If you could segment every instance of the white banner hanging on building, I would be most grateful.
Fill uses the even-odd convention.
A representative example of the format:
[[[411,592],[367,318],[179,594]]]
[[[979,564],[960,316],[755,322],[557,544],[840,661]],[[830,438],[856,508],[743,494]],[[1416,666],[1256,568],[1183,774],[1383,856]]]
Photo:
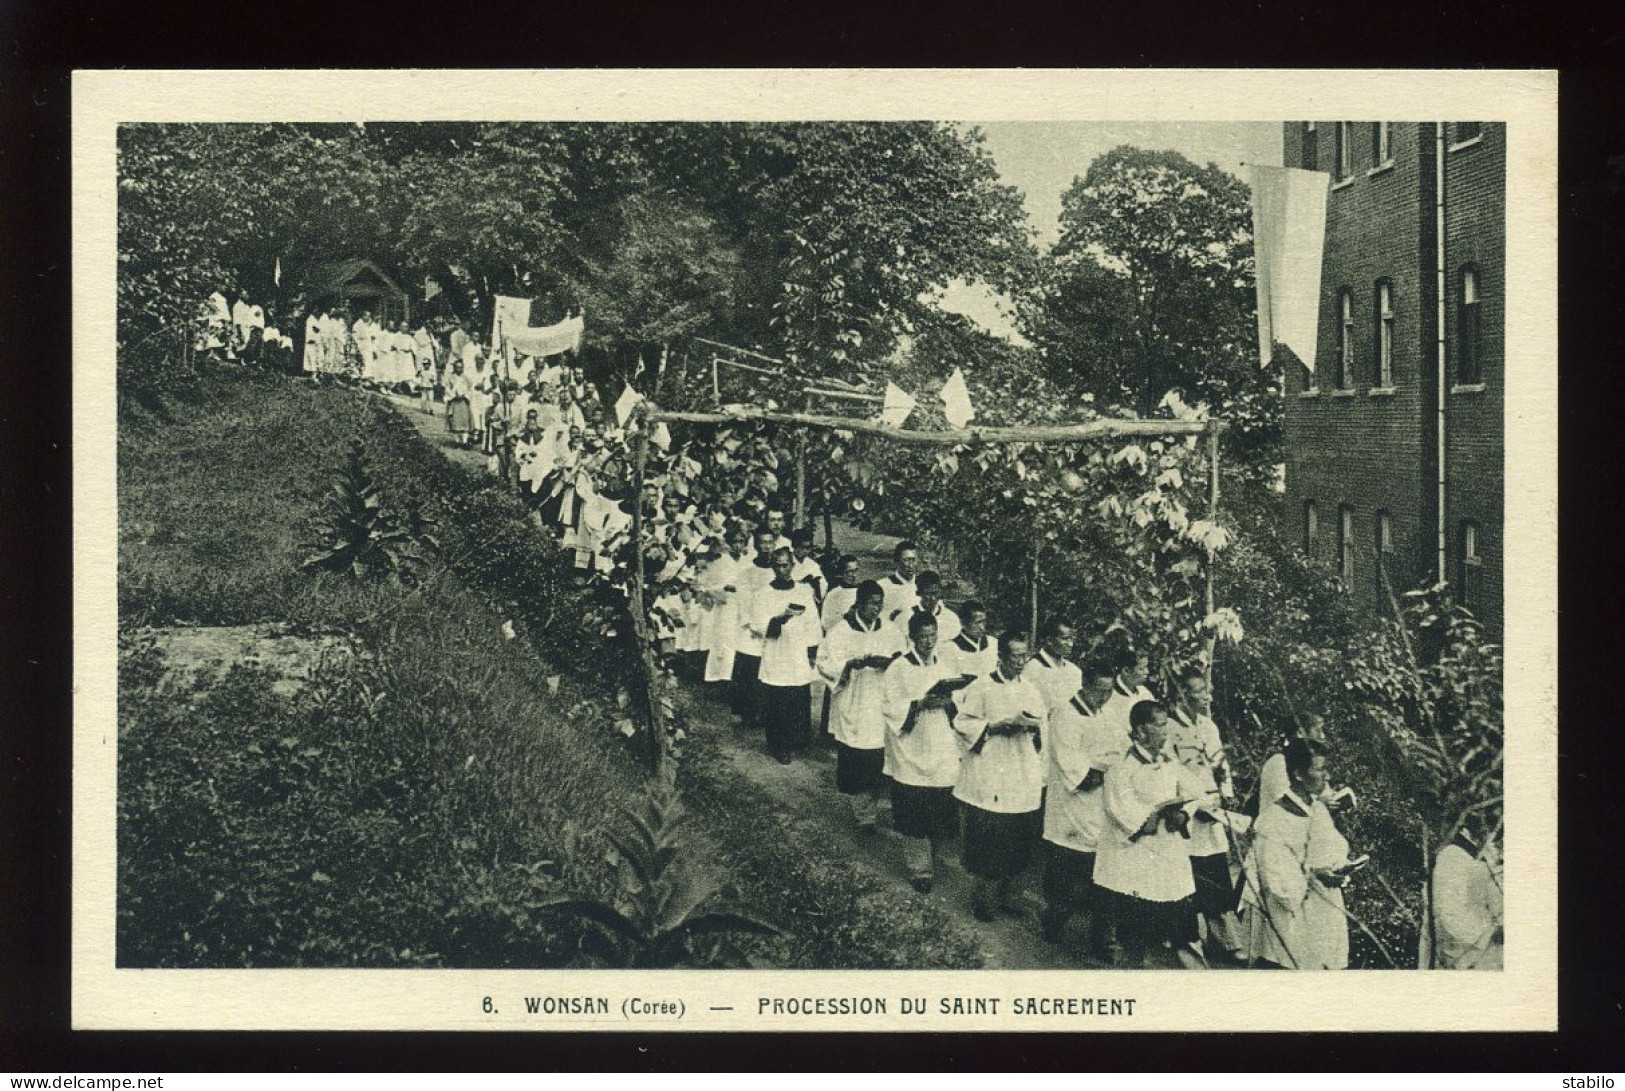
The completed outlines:
[[[1320,284],[1326,224],[1326,208],[1330,175],[1324,172],[1253,165],[1252,170],[1252,209],[1254,229],[1258,335],[1262,362],[1271,363],[1274,343],[1286,345],[1311,372],[1315,369],[1320,301]]]

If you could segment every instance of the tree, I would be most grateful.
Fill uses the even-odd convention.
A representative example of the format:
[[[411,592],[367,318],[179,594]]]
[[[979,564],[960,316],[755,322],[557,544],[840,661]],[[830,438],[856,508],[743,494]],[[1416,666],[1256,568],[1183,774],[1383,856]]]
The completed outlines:
[[[1063,196],[1060,240],[1040,263],[1039,288],[1022,312],[1024,333],[1040,348],[1057,377],[1095,395],[1103,405],[1123,403],[1142,416],[1150,416],[1168,391],[1177,390],[1192,404],[1203,402],[1232,424],[1227,449],[1257,461],[1276,461],[1272,448],[1280,441],[1280,381],[1260,365],[1254,342],[1252,241],[1247,186],[1212,164],[1201,168],[1173,151],[1154,152],[1123,146],[1099,157]]]

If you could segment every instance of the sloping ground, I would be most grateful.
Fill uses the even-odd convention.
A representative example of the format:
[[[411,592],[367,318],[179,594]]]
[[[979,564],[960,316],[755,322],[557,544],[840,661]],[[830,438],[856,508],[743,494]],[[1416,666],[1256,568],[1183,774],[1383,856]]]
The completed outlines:
[[[136,630],[137,639],[151,639],[163,656],[168,672],[179,681],[189,681],[199,674],[219,674],[239,663],[261,667],[277,675],[272,691],[285,695],[295,692],[317,666],[336,657],[353,654],[351,643],[337,636],[296,636],[265,625],[239,626],[178,626]]]
[[[835,762],[832,749],[816,746],[788,767],[769,758],[760,740],[737,730],[731,713],[711,697],[690,689],[688,713],[697,737],[694,745],[713,748],[722,758],[737,791],[747,786],[765,797],[778,834],[830,847],[860,866],[876,888],[897,888],[928,902],[976,936],[988,967],[1006,969],[1080,968],[1100,965],[1081,953],[1075,934],[1064,951],[1048,944],[1038,935],[1037,869],[1027,875],[1023,916],[978,923],[969,911],[971,879],[958,865],[956,846],[929,896],[915,895],[906,887],[902,838],[889,829],[883,807],[882,830],[870,836],[857,833],[844,797],[835,788]],[[867,532],[836,522],[836,540],[841,549],[859,557],[865,578],[887,573],[897,538]],[[422,414],[414,400],[395,396],[388,399],[417,428],[424,438],[455,462],[475,468],[486,465],[483,454],[461,448],[449,437],[439,416]],[[702,810],[697,816],[703,824],[708,817]]]

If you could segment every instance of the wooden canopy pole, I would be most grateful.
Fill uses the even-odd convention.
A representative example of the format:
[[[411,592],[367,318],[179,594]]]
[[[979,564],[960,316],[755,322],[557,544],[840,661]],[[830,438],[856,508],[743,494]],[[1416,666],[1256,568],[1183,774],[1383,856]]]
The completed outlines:
[[[1219,475],[1219,426],[1206,429],[1209,469],[1208,519],[1217,522],[1220,484]],[[1214,578],[1214,559],[1209,557],[1205,566],[1205,613],[1210,617],[1216,609],[1216,598]],[[1216,637],[1214,633],[1210,632],[1205,640],[1204,655],[1209,681],[1211,687]],[[1216,426],[1219,422],[1210,422]]]
[[[961,430],[923,431],[896,428],[873,420],[762,410],[751,406],[726,411],[706,412],[678,411],[654,409],[649,414],[649,420],[678,423],[721,424],[755,421],[864,433],[902,442],[941,445],[1018,442],[1083,442],[1118,436],[1196,436],[1222,428],[1222,422],[1105,419],[1085,423],[1022,427],[975,427]]]
[[[645,478],[648,443],[648,424],[639,421],[635,440],[632,490],[633,504],[631,535],[634,548],[630,608],[634,637],[638,648],[639,664],[648,710],[646,725],[646,758],[651,776],[658,776],[662,765],[665,728],[661,696],[657,689],[657,669],[645,605],[646,599],[644,552],[643,487]]]

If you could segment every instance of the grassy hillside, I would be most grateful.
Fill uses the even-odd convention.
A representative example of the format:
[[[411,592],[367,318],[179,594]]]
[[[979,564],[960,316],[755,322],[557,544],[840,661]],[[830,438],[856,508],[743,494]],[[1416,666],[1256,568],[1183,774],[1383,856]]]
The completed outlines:
[[[589,926],[538,903],[563,889],[626,904],[629,892],[608,865],[607,829],[645,796],[641,776],[614,729],[615,695],[602,670],[598,631],[549,543],[513,497],[485,478],[453,467],[384,404],[349,392],[265,375],[210,377],[197,404],[176,409],[172,420],[128,422],[119,437],[121,628],[118,961],[127,966],[554,966],[578,963],[592,934]],[[880,889],[829,846],[760,837],[771,810],[700,746],[694,760],[700,858],[748,912],[781,925],[784,935],[740,942],[737,957],[786,966],[975,966],[981,961],[973,940],[905,890]],[[440,547],[416,585],[304,572],[349,442],[359,434],[386,505],[423,511]],[[282,631],[341,635],[341,650],[312,665],[310,682],[292,691],[252,661],[198,682],[173,677],[149,628],[176,624],[270,626]]]

